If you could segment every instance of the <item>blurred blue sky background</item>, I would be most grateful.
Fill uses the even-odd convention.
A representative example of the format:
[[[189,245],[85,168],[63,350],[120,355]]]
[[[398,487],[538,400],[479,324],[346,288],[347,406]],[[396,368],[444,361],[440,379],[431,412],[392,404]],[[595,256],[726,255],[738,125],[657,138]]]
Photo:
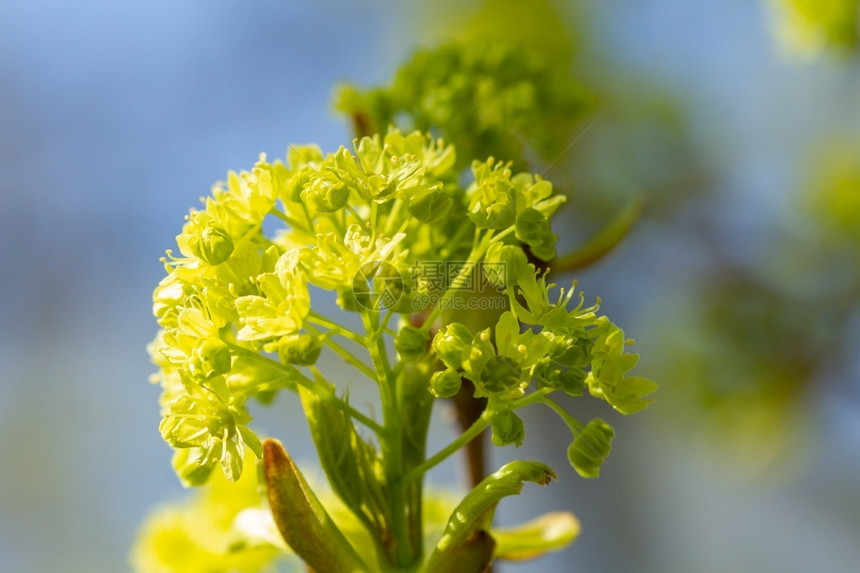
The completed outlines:
[[[157,329],[151,311],[151,290],[164,274],[158,259],[172,245],[185,213],[229,169],[249,168],[260,152],[282,157],[286,146],[258,114],[290,142],[315,142],[328,151],[351,139],[348,125],[329,110],[334,83],[349,79],[368,85],[384,81],[422,40],[433,36],[422,20],[427,14],[408,2],[139,2],[0,2],[0,469],[0,571],[23,573],[123,571],[137,525],[155,503],[183,495],[158,432],[158,390],[146,383],[152,369],[144,348]],[[860,412],[856,356],[838,390],[809,401],[809,424],[815,428],[814,445],[797,444],[798,460],[755,478],[703,450],[702,444],[660,424],[660,405],[619,425],[615,450],[598,482],[581,481],[566,465],[563,447],[551,439],[564,429],[526,411],[529,454],[560,468],[561,483],[503,503],[499,516],[508,523],[554,508],[573,509],[583,522],[584,534],[573,548],[536,564],[504,568],[509,571],[765,572],[860,570]],[[832,135],[860,139],[860,78],[857,65],[827,61],[803,65],[781,56],[770,36],[762,3],[739,0],[608,0],[595,5],[584,23],[601,51],[593,56],[662,86],[689,110],[690,140],[711,171],[719,200],[702,206],[735,240],[725,248],[750,261],[775,241],[793,216],[788,196],[818,142]],[[708,265],[674,235],[646,221],[617,254],[581,277],[588,293],[602,295],[607,313],[637,338],[647,376],[651,320],[671,320],[678,308],[651,303],[653,293],[684,287],[688,264]],[[260,415],[260,424],[284,439],[297,457],[314,461],[301,411],[288,395]],[[845,345],[857,347],[860,325],[856,312]],[[455,483],[450,465],[432,474],[436,483]],[[498,451],[493,466],[521,452]],[[443,442],[445,414],[436,412]]]

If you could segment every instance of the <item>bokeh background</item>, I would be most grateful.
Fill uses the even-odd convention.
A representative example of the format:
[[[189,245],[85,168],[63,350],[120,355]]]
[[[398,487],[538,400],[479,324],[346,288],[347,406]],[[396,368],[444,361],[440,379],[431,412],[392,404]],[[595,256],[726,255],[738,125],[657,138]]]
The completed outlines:
[[[566,29],[572,75],[601,94],[603,115],[548,175],[573,197],[561,216],[566,247],[579,245],[631,200],[644,200],[646,212],[622,245],[600,263],[575,274],[589,296],[600,294],[606,312],[634,338],[643,357],[638,372],[662,383],[655,404],[642,414],[618,422],[615,448],[597,481],[578,479],[563,457],[569,439],[562,422],[526,409],[527,454],[559,469],[560,483],[502,502],[499,519],[509,525],[551,509],[572,509],[583,523],[583,535],[571,548],[535,563],[498,568],[502,571],[791,572],[860,570],[860,128],[860,57],[840,52],[800,57],[777,41],[767,2],[700,0],[582,0],[539,15],[556,26],[543,42]],[[345,79],[369,86],[386,81],[415,48],[453,38],[474,18],[475,3],[319,2],[32,2],[0,1],[0,572],[125,572],[135,532],[150,507],[185,495],[169,465],[170,451],[158,436],[158,389],[146,383],[152,369],[144,348],[157,329],[150,313],[151,291],[164,272],[158,260],[180,229],[183,215],[230,169],[250,168],[260,152],[283,157],[286,140],[333,149],[351,139],[348,122],[330,111],[332,87]],[[281,439],[311,468],[315,458],[297,401],[286,396],[259,412],[258,426]],[[452,463],[433,472],[431,482],[456,488],[463,473]],[[442,406],[435,411],[436,448],[452,433],[450,417]],[[524,451],[494,451],[494,467]],[[605,415],[598,405],[579,414]]]

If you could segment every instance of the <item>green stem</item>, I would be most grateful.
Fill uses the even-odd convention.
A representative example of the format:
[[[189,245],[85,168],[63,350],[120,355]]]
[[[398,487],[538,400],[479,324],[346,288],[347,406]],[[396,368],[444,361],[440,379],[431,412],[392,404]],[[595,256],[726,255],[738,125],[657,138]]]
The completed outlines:
[[[489,426],[493,413],[486,409],[481,416],[472,424],[473,425],[447,446],[421,464],[415,467],[404,475],[402,479],[407,483],[416,479],[420,479],[425,473],[455,453],[461,448],[470,442],[483,432]]]
[[[376,240],[377,219],[378,215],[379,205],[376,201],[371,201],[370,214],[370,227],[372,235],[371,236],[371,241],[374,245]]]
[[[345,235],[347,227],[345,219],[346,215],[344,210],[340,210],[340,211],[332,213],[325,213],[324,216],[329,220],[336,230],[338,235],[342,237]]]
[[[488,231],[483,238],[479,238],[480,229],[476,229],[476,233],[472,251],[467,259],[466,263],[456,276],[447,287],[446,291],[439,297],[439,301],[427,317],[422,326],[422,330],[429,331],[436,319],[442,311],[443,301],[454,291],[459,287],[461,282],[465,279],[466,275],[474,271],[474,265],[483,257],[492,241],[494,234],[492,230]]]
[[[257,360],[283,372],[288,379],[318,395],[322,398],[330,397],[329,390],[319,385],[293,367],[286,366],[277,361],[236,344],[227,342],[228,347],[233,351]],[[332,401],[336,407],[347,413],[353,418],[366,426],[380,436],[385,434],[386,430],[371,418],[352,407],[340,399]]]
[[[243,245],[247,242],[254,238],[260,231],[262,227],[262,221],[261,221],[249,230],[242,236],[238,240],[234,241],[234,251],[238,251],[239,247]]]
[[[480,228],[476,227],[473,239],[472,247],[471,251],[474,252],[477,248],[479,244],[481,231]]]
[[[411,565],[412,551],[407,523],[405,490],[402,478],[403,468],[403,447],[402,424],[396,386],[396,381],[391,372],[378,319],[378,313],[368,312],[362,312],[362,318],[367,335],[368,347],[375,370],[379,386],[385,432],[385,437],[380,441],[383,447],[382,460],[389,491],[389,506],[391,514],[390,525],[394,543],[394,565],[398,567],[407,567]]]
[[[311,310],[306,317],[307,321],[326,328],[343,337],[362,346],[367,346],[367,338],[346,328],[331,320]]]
[[[469,232],[469,225],[462,225],[452,238],[446,238],[445,245],[449,245],[440,249],[440,255],[442,259],[448,259],[454,249],[460,248],[461,241],[465,235]]]
[[[555,411],[565,422],[572,431],[576,431],[578,432],[582,430],[584,426],[577,419],[572,416],[560,405],[549,397],[544,397],[542,400],[543,403]]]
[[[310,325],[306,323],[305,327],[308,331],[314,334],[328,347],[339,356],[345,360],[349,364],[357,369],[363,374],[372,380],[376,380],[376,373],[363,362],[341,346],[329,336]]]
[[[515,231],[515,227],[512,226],[507,229],[493,236],[491,242],[494,243],[501,241],[505,237],[511,233]]]
[[[310,233],[315,233],[315,227],[313,219],[311,216],[306,204],[302,201],[301,203],[302,209],[305,215],[308,225],[307,227]]]
[[[542,388],[531,393],[513,402],[512,405],[511,410],[515,410],[535,403],[542,402],[545,396],[554,391],[554,390],[547,388]]]
[[[308,230],[305,225],[290,217],[280,210],[275,207],[273,207],[268,213],[280,219],[285,222],[289,225],[294,229],[301,230],[307,232]]]
[[[358,212],[357,212],[353,206],[348,203],[346,203],[345,207],[345,211],[347,211],[353,215],[359,224],[363,227],[365,226],[365,222]]]
[[[490,421],[494,412],[490,410],[485,410],[480,417],[472,425],[456,439],[436,454],[408,472],[402,478],[405,483],[419,478],[428,471],[452,455],[479,435],[490,425]],[[540,389],[524,397],[514,401],[511,406],[512,411],[528,405],[543,401],[548,393],[553,391],[549,389]]]
[[[402,199],[395,199],[390,210],[386,219],[386,224],[384,232],[384,236],[388,237],[392,236],[393,231],[403,202]]]

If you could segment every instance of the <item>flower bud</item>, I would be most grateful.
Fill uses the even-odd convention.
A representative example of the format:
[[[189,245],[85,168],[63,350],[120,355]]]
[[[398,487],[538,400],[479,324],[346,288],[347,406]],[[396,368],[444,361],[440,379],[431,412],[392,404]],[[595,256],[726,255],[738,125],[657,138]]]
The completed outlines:
[[[468,215],[478,228],[495,229],[503,229],[508,227],[515,222],[515,202],[511,193],[500,192],[485,201],[474,200],[470,206]]]
[[[342,183],[332,183],[321,178],[313,180],[302,192],[302,196],[306,201],[309,199],[319,212],[329,213],[338,211],[343,208],[347,201],[349,193],[349,189]]]
[[[544,238],[550,231],[549,221],[542,213],[532,208],[526,208],[517,215],[515,225],[515,233],[518,240],[533,246],[542,243]]]
[[[611,448],[611,442],[614,437],[614,431],[612,427],[601,419],[594,419],[589,422],[581,433],[575,437],[568,449],[568,458],[571,464],[581,477],[588,478],[595,478],[599,476],[599,470],[601,465],[610,452]]]
[[[394,340],[394,345],[396,350],[402,359],[407,362],[415,362],[421,358],[427,351],[429,338],[426,332],[415,327],[406,325],[400,329]]]
[[[439,188],[429,190],[417,193],[410,198],[408,206],[408,210],[412,216],[422,222],[430,224],[439,222],[447,215],[453,203],[449,194]]]
[[[470,329],[462,323],[455,322],[448,325],[437,333],[433,341],[433,347],[438,357],[448,368],[455,369],[460,368],[462,364],[464,351],[470,348],[474,335]]]
[[[514,245],[504,245],[500,243],[494,243],[489,249],[485,257],[484,273],[487,280],[496,287],[503,288],[513,285],[520,270],[528,265],[528,260],[521,247]]]
[[[452,397],[458,393],[461,387],[462,382],[460,374],[456,371],[451,369],[447,369],[433,374],[430,381],[430,391],[436,396],[440,398],[448,398]]]
[[[587,343],[586,340],[565,336],[556,336],[553,340],[553,344],[549,354],[552,360],[558,364],[568,367],[581,367],[586,366],[589,362],[589,357],[585,347]]]
[[[294,202],[301,202],[301,193],[308,180],[304,173],[300,172],[287,179],[284,189],[284,196]]]
[[[194,255],[205,262],[213,266],[218,265],[226,261],[234,251],[234,244],[232,239],[225,228],[218,224],[212,223],[205,227],[198,237],[193,238],[190,242],[190,247]]]
[[[539,363],[535,371],[535,376],[537,384],[539,388],[546,388],[554,390],[562,390],[566,393],[573,396],[580,396],[585,385],[586,372],[579,368],[564,368],[550,361]]]
[[[278,342],[277,350],[280,357],[284,362],[297,365],[308,366],[315,364],[317,361],[321,352],[322,344],[317,338],[307,333],[288,335],[282,337]]]
[[[211,378],[215,376],[225,374],[230,371],[232,362],[231,354],[227,345],[219,339],[215,338],[208,338],[197,343],[192,351],[189,368],[192,374],[207,379]]]
[[[496,412],[491,419],[492,437],[493,444],[500,446],[514,444],[518,447],[522,444],[524,437],[524,425],[522,420],[513,411],[507,410],[506,411]]]
[[[558,239],[558,236],[552,233],[548,232],[543,236],[542,236],[540,241],[529,246],[531,253],[540,260],[549,261],[553,259],[556,253],[555,249],[555,245]]]
[[[544,388],[554,390],[560,389],[560,379],[563,373],[563,369],[559,366],[549,361],[542,361],[535,367],[535,377],[538,388]]]
[[[516,215],[516,191],[510,180],[510,173],[508,169],[496,164],[491,159],[486,162],[474,161],[472,167],[476,181],[467,193],[470,197],[470,203],[467,214],[478,228],[503,229],[508,227],[515,223]]]
[[[361,292],[363,300],[359,301],[355,294],[356,290],[353,286],[353,288],[341,288],[337,289],[337,293],[336,304],[343,310],[351,312],[361,312],[365,307],[367,297],[362,290]],[[367,288],[360,284],[359,283],[362,288]]]

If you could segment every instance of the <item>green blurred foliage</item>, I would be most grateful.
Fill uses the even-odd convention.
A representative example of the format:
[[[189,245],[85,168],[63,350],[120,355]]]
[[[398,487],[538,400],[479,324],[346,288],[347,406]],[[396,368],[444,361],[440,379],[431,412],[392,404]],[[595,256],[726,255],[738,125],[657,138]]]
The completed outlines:
[[[846,55],[856,51],[858,40],[858,17],[860,17],[860,2],[856,0],[768,0],[773,12],[773,26],[775,35],[784,48],[791,53],[804,58],[812,58],[825,52]]]
[[[659,340],[656,378],[664,382],[667,418],[675,427],[698,428],[733,467],[751,474],[804,465],[820,437],[816,409],[822,399],[851,391],[850,365],[857,348],[850,335],[860,301],[860,144],[841,141],[814,146],[796,189],[786,197],[792,209],[779,224],[778,236],[756,255],[724,249],[730,230],[713,227],[690,241],[699,241],[711,265],[686,286],[671,322],[654,321]]]
[[[763,283],[739,267],[720,267],[692,292],[693,299],[688,307],[680,309],[670,322],[654,332],[659,339],[659,379],[664,382],[666,419],[672,427],[693,430],[706,440],[713,452],[745,473],[753,475],[774,468],[774,464],[795,464],[806,459],[804,445],[809,437],[809,410],[804,407],[815,392],[816,375],[824,368],[829,344],[827,328],[821,323],[818,310],[801,297],[795,297]]]
[[[800,208],[808,212],[821,238],[828,248],[844,250],[852,252],[856,261],[860,261],[860,141],[846,141],[842,140],[822,144],[811,159],[805,190],[802,195]]]

